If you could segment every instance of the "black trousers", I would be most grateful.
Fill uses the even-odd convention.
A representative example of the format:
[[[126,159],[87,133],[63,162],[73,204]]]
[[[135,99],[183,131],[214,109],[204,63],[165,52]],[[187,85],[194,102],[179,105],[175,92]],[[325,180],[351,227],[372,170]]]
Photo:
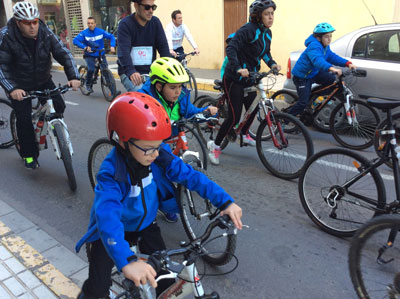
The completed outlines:
[[[222,142],[225,137],[239,122],[241,117],[243,104],[247,112],[254,100],[257,94],[256,92],[250,92],[245,98],[244,94],[244,90],[245,86],[231,80],[225,76],[223,78],[224,87],[224,91],[226,95],[228,110],[228,117],[222,124],[215,140],[215,144],[219,146]],[[257,109],[255,109],[247,123],[243,127],[241,132],[246,135],[257,113]]]
[[[13,100],[10,98],[12,106],[16,114],[16,122],[17,134],[19,142],[20,148],[20,153],[22,157],[38,157],[38,152],[34,134],[34,130],[32,122],[32,105],[31,100],[23,100],[21,101]],[[66,107],[62,96],[60,95],[53,98],[54,107],[57,113],[63,113]],[[42,91],[48,89],[53,89],[56,87],[53,81],[50,78],[47,83],[39,87],[35,90]]]
[[[85,298],[107,298],[109,293],[109,289],[112,283],[111,278],[112,269],[114,265],[113,261],[109,256],[101,240],[86,244],[90,247],[88,251],[89,265],[89,277],[83,284],[82,290],[85,295]],[[150,255],[156,251],[167,249],[161,235],[161,231],[155,220],[150,226],[140,232],[125,232],[125,240],[132,244],[136,244],[140,237],[139,248],[141,253]],[[159,282],[156,290],[157,296],[176,281],[172,279],[164,279]]]

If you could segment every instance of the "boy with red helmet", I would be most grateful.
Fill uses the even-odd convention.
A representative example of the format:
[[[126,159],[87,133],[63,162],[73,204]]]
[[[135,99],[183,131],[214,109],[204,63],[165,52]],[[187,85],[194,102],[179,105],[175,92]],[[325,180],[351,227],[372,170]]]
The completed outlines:
[[[155,280],[156,273],[150,265],[138,260],[134,252],[130,249],[129,242],[142,238],[139,244],[141,253],[149,254],[166,248],[156,221],[156,217],[158,208],[177,213],[178,207],[175,197],[165,198],[165,194],[173,194],[174,182],[179,183],[209,199],[217,207],[222,210],[221,214],[228,214],[237,228],[241,229],[242,210],[222,188],[172,154],[168,145],[163,145],[162,140],[171,136],[171,125],[167,113],[159,102],[150,96],[136,92],[130,92],[117,97],[110,106],[107,112],[107,126],[108,136],[116,146],[103,162],[97,176],[97,184],[95,188],[95,198],[91,213],[88,232],[76,245],[77,252],[84,243],[89,243],[89,277],[85,282],[78,298],[101,298],[107,296],[111,285],[111,271],[114,264],[128,278],[138,285],[147,281],[155,288],[157,284]],[[172,281],[161,281],[156,291],[159,295]]]

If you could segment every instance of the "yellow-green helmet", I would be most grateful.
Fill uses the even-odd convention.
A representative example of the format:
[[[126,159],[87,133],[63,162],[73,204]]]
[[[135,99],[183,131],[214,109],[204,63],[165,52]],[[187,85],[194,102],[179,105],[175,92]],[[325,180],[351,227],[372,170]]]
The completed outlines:
[[[157,59],[151,64],[150,69],[150,79],[153,86],[156,82],[165,83],[184,83],[189,81],[189,77],[186,71],[180,62],[173,58],[167,57],[162,57]]]

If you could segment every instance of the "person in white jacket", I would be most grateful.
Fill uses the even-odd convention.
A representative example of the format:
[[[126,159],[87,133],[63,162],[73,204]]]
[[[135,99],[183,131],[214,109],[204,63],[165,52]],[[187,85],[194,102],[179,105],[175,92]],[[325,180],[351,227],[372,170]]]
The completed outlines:
[[[187,26],[183,22],[182,13],[180,10],[176,10],[171,13],[172,22],[167,25],[165,31],[170,51],[171,55],[179,61],[183,59],[178,56],[184,53],[184,50],[182,46],[183,40],[186,35],[186,37],[196,53],[199,54],[200,52],[197,45],[192,36]]]

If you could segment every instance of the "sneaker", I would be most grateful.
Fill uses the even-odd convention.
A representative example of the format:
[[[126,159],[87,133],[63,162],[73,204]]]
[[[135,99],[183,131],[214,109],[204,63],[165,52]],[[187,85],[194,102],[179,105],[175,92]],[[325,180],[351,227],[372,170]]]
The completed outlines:
[[[160,214],[166,219],[164,220],[170,223],[176,223],[178,220],[178,216],[174,213],[168,213],[161,210],[157,210],[161,213]]]
[[[37,161],[34,157],[28,157],[24,158],[24,163],[26,168],[28,169],[32,169],[32,170],[37,168],[40,167],[38,162]]]
[[[86,85],[86,91],[88,95],[92,93],[93,93],[93,91],[92,87]]]
[[[243,145],[254,146],[252,147],[256,146],[256,142],[249,134],[245,134],[247,135],[243,136]]]
[[[207,147],[209,151],[208,155],[210,160],[212,164],[217,165],[219,165],[219,155],[221,154],[221,150],[219,146],[216,146],[213,140],[209,140],[207,144]]]

